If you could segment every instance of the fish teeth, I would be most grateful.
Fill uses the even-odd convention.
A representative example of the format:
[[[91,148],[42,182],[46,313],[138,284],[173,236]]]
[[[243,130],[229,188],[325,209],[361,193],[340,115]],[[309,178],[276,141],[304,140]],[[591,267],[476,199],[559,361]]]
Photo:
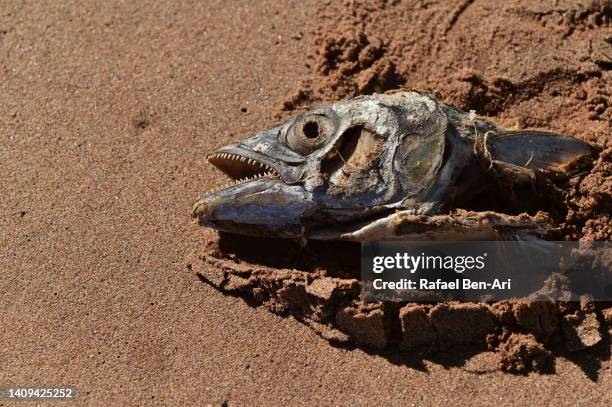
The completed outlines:
[[[254,173],[249,176],[247,176],[230,181],[220,188],[211,190],[206,192],[207,195],[236,185],[266,177],[274,179],[281,179],[281,178],[277,171],[268,164],[258,161],[255,159],[227,152],[221,152],[217,153],[213,153],[206,155],[206,159],[210,162],[222,160],[229,160],[244,163],[250,166],[250,170]]]

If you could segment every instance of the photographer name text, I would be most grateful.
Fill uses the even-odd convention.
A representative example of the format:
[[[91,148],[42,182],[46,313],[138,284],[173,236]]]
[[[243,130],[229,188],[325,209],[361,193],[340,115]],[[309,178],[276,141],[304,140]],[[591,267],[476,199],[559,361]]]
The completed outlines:
[[[511,279],[494,279],[491,281],[475,281],[470,279],[464,278],[452,280],[444,280],[439,278],[434,280],[423,278],[418,279],[418,281],[404,278],[397,281],[386,281],[382,279],[374,279],[372,282],[373,288],[379,290],[469,290],[511,290]]]

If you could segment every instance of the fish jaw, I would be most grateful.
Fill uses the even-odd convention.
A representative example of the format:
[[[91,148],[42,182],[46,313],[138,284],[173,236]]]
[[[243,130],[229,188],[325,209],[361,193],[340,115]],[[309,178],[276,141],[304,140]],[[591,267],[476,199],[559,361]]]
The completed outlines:
[[[238,184],[204,196],[193,205],[192,215],[199,224],[221,231],[239,234],[262,237],[301,238],[302,234],[302,218],[304,214],[313,208],[312,196],[299,186],[285,184],[282,180],[270,178],[260,178],[255,180]]]
[[[217,190],[206,193],[193,205],[192,216],[199,224],[221,231],[239,234],[264,237],[298,238],[302,232],[301,219],[305,211],[313,206],[312,196],[298,183],[305,159],[283,147],[278,141],[279,132],[283,131],[283,126],[278,126],[255,135],[239,143],[223,147],[206,156],[207,160],[225,174],[230,180],[228,184]]]

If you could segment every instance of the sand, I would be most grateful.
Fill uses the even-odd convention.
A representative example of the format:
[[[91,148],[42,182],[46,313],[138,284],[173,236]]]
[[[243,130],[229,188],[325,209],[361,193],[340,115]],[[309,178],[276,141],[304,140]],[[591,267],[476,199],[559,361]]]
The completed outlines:
[[[191,224],[190,207],[203,191],[224,183],[223,177],[204,161],[205,152],[275,124],[274,112],[284,115],[330,95],[316,89],[318,78],[331,78],[313,64],[321,35],[333,24],[320,13],[338,14],[340,5],[325,7],[317,2],[284,0],[280,2],[122,2],[4,2],[0,8],[0,177],[3,197],[0,201],[0,292],[3,326],[0,332],[0,385],[75,385],[80,405],[139,405],[368,404],[379,402],[393,405],[418,404],[609,404],[612,396],[609,349],[556,357],[551,372],[519,375],[487,370],[495,353],[470,353],[467,347],[425,358],[408,355],[398,360],[356,348],[335,347],[292,317],[283,318],[203,284],[187,265],[194,254],[218,239],[216,233]],[[550,65],[573,69],[583,56],[572,41],[606,54],[610,8],[576,15],[580,26],[569,34],[548,20],[566,16],[531,1],[536,13],[519,31],[525,50],[529,31],[539,33],[532,41],[538,44],[531,57],[524,57],[509,80],[522,90],[524,83],[550,83],[537,94],[526,92],[515,100],[484,90],[502,86],[493,78],[501,72],[479,68],[477,56],[485,53],[498,62],[485,64],[503,72],[505,60],[472,30],[496,27],[503,23],[475,24],[480,9],[493,13],[485,1],[453,5],[454,14],[424,5],[429,11],[415,9],[403,15],[419,17],[424,31],[437,28],[438,19],[449,22],[442,31],[446,37],[461,39],[451,53],[446,41],[414,38],[414,45],[396,38],[393,53],[398,77],[361,90],[374,91],[400,84],[438,88],[449,100],[521,126],[548,127],[610,148],[609,61],[591,62],[597,72],[576,83],[573,74],[530,79],[536,70],[551,71]],[[609,164],[603,159],[587,185],[576,189],[576,207],[569,222],[568,236],[610,239],[609,212],[601,200],[609,195]],[[402,20],[390,11],[369,11],[367,31],[376,36],[400,36]],[[468,48],[476,54],[460,63],[478,71],[461,83],[446,75],[456,67],[445,61],[437,77],[432,62],[454,60]],[[433,59],[412,58],[414,68],[403,64],[400,51],[432,47],[438,50]],[[483,95],[501,101],[493,110],[478,104]],[[313,89],[308,96],[291,99],[298,90]],[[392,30],[379,23],[387,13]],[[379,72],[391,72],[383,58]],[[545,53],[546,65],[532,56]],[[509,20],[505,33],[516,30]],[[388,2],[391,7],[401,7],[403,2]],[[558,10],[572,2],[558,2]]]

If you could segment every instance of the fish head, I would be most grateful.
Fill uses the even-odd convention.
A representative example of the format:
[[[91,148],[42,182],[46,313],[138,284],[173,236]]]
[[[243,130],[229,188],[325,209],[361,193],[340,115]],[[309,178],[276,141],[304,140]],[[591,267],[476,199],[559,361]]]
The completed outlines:
[[[443,161],[447,118],[443,110],[433,98],[416,92],[399,92],[358,97],[307,111],[280,125],[257,134],[239,143],[223,147],[207,156],[208,161],[232,179],[233,183],[229,186],[204,195],[194,206],[193,215],[203,225],[227,232],[267,237],[302,238],[312,229],[370,221],[378,216],[400,208],[418,208],[421,196],[433,186]]]

